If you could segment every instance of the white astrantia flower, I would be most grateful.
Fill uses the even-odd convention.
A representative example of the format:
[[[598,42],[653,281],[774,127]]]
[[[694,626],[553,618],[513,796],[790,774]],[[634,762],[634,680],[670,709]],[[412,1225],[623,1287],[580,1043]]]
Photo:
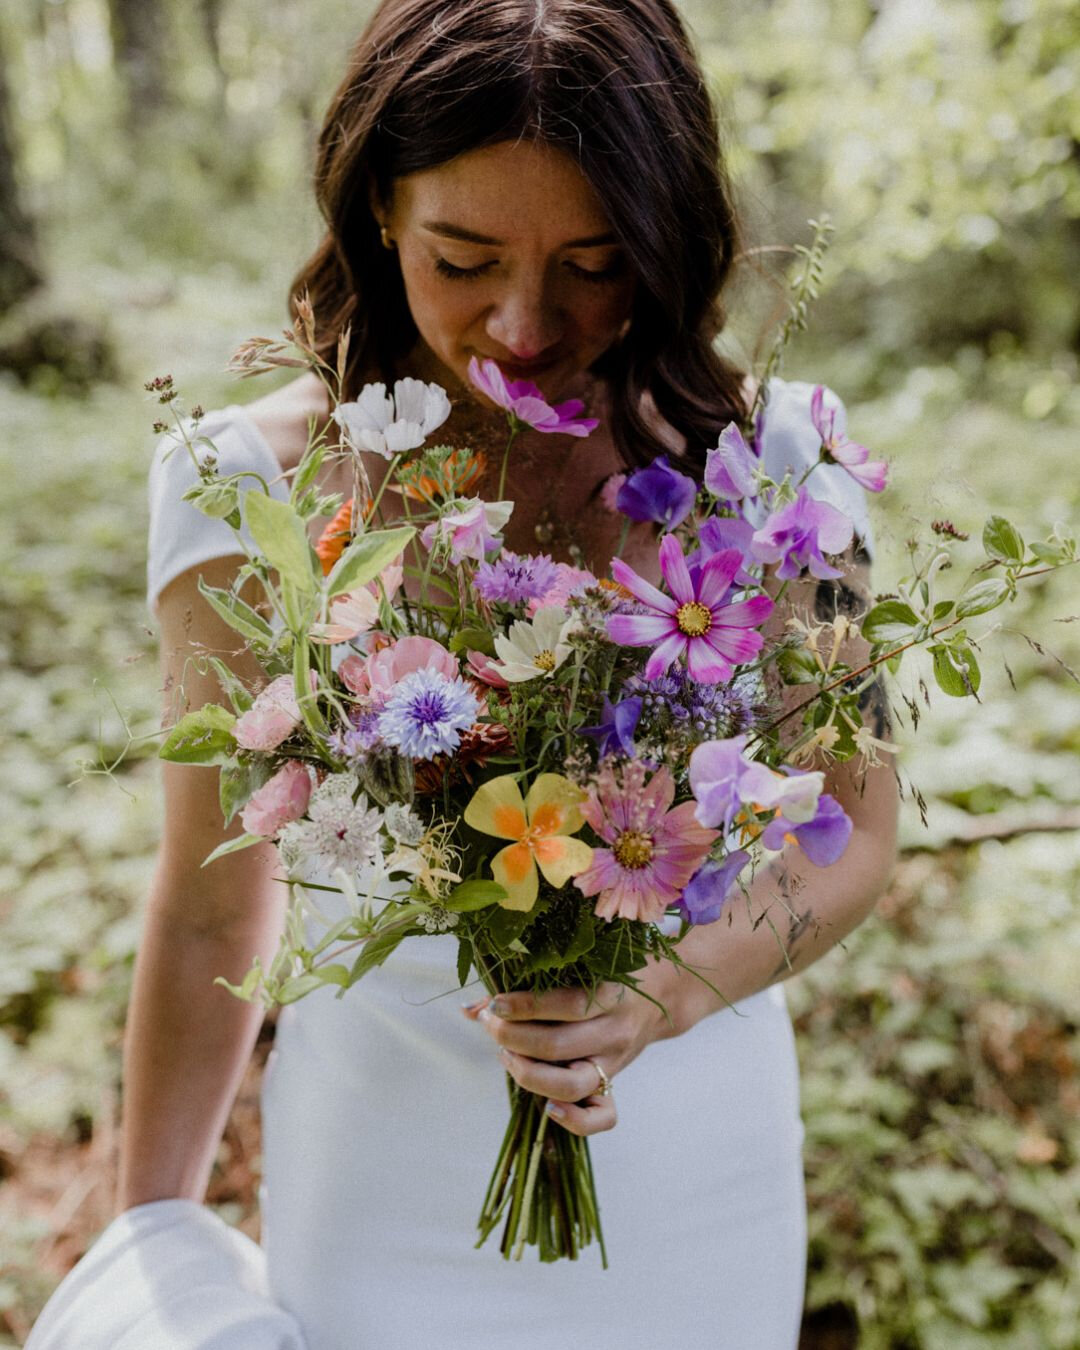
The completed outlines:
[[[354,774],[330,774],[312,793],[305,818],[286,826],[280,838],[279,847],[283,861],[290,872],[305,858],[317,857],[326,860],[332,867],[357,868],[374,861],[379,849],[379,834],[384,820],[379,809],[369,807],[367,797],[362,793],[353,801],[358,784]]]
[[[385,813],[385,828],[394,840],[401,844],[415,846],[421,843],[427,828],[424,823],[409,806],[395,802],[387,806]]]
[[[443,905],[435,903],[425,912],[417,916],[416,923],[429,934],[433,934],[448,931],[458,924],[460,917],[458,913],[446,909]]]
[[[393,396],[387,394],[386,385],[380,382],[365,385],[356,401],[339,404],[333,414],[353,449],[370,451],[389,459],[400,453],[419,448],[430,434],[445,422],[450,414],[451,406],[445,390],[441,386],[409,377],[395,381]]]
[[[499,674],[507,681],[513,683],[549,676],[567,659],[572,649],[568,641],[569,636],[579,628],[577,617],[568,617],[565,610],[558,606],[546,606],[537,610],[531,622],[522,620],[513,622],[507,636],[495,635],[494,642],[497,655],[500,659]]]

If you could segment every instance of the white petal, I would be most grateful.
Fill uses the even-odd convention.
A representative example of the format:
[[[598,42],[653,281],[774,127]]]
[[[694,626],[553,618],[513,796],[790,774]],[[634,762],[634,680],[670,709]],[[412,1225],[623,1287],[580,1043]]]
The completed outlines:
[[[419,422],[411,420],[396,420],[387,427],[385,433],[385,443],[388,453],[393,454],[401,453],[417,448],[423,444],[425,437],[424,429]]]
[[[368,425],[374,429],[383,430],[394,418],[394,406],[393,399],[387,395],[385,383],[379,382],[366,385],[362,389],[355,405],[368,420]]]

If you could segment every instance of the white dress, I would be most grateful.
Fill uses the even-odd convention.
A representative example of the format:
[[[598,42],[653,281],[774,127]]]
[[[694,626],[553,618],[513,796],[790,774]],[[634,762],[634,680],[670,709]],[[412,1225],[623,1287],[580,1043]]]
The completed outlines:
[[[494,1240],[474,1251],[475,1222],[508,1116],[505,1077],[489,1036],[462,1016],[455,968],[456,942],[435,938],[411,941],[339,999],[327,988],[282,1009],[263,1085],[262,1239],[259,1247],[192,1201],[168,1200],[137,1206],[114,1221],[57,1290],[27,1343],[29,1350],[319,1350],[545,1350],[556,1340],[606,1350],[793,1350],[798,1338],[805,1273],[805,1214],[796,1056],[782,985],[774,986],[706,1019],[682,1036],[653,1045],[617,1077],[618,1128],[590,1142],[610,1266],[605,1273],[595,1246],[571,1263],[504,1262]],[[181,451],[162,464],[159,451],[152,475],[148,600],[185,568],[235,549],[230,531],[179,500],[193,473]],[[771,473],[803,468],[817,456],[818,439],[809,420],[810,384],[773,382],[762,454]],[[242,408],[232,406],[206,418],[202,429],[217,442],[221,472],[252,467],[269,479],[278,470],[269,447]],[[841,469],[821,467],[807,486],[851,514],[867,539],[863,493]],[[206,1255],[201,1275],[189,1259],[187,1276],[172,1280],[173,1259],[195,1249]],[[329,914],[339,898],[322,894],[318,901]],[[192,1297],[204,1278],[207,1298]]]

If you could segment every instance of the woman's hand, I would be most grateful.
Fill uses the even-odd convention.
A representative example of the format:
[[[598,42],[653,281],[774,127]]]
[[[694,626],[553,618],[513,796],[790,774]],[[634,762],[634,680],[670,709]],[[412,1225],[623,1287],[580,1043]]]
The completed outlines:
[[[549,1099],[548,1113],[563,1127],[581,1136],[613,1129],[617,1119],[614,1094],[600,1095],[603,1084],[597,1063],[610,1081],[650,1043],[673,1033],[662,1012],[646,998],[618,983],[603,983],[592,996],[583,988],[557,989],[537,996],[527,992],[501,993],[463,1008],[467,1017],[480,1023],[500,1048],[499,1054],[508,1072],[522,1088]],[[643,986],[656,983],[657,966],[643,973]],[[649,987],[649,994],[664,1003],[664,995]]]

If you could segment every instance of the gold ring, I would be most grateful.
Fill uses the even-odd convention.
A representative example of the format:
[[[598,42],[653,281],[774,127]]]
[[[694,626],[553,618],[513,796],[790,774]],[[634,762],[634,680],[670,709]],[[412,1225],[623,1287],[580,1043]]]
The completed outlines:
[[[599,1077],[599,1083],[597,1091],[593,1094],[605,1097],[611,1095],[612,1091],[612,1081],[597,1060],[590,1058],[589,1061],[596,1070]]]

